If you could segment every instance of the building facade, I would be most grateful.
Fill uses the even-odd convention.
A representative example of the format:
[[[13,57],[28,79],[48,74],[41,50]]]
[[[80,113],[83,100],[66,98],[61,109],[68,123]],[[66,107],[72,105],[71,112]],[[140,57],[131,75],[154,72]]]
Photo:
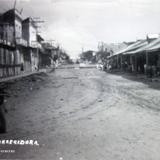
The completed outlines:
[[[21,73],[21,71],[23,60],[23,56],[19,50],[17,49],[16,44],[17,44],[21,41],[19,40],[22,36],[22,17],[19,12],[15,9],[13,9],[6,12],[0,16],[0,57],[0,77],[4,77],[13,76]]]

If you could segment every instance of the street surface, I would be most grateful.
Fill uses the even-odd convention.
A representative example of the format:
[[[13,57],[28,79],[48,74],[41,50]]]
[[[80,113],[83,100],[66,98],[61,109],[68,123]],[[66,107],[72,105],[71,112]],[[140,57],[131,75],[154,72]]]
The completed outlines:
[[[1,157],[11,159],[15,158],[24,159],[51,160],[160,160],[160,90],[154,82],[145,83],[138,81],[131,77],[111,74],[95,69],[73,69],[59,69],[47,75],[42,75],[30,81],[28,80],[26,85],[22,84],[26,82],[18,82],[9,90],[12,94],[7,103],[8,112],[7,116],[8,126],[8,133],[5,135],[0,135],[0,139],[31,139],[38,140],[40,146],[8,146],[8,148],[16,149],[16,153],[5,154],[1,154]]]

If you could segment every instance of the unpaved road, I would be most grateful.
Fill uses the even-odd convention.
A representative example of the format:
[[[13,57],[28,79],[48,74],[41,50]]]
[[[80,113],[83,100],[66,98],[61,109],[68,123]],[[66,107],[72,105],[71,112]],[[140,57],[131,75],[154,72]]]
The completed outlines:
[[[150,85],[117,75],[108,74],[104,72],[93,69],[59,69],[54,72],[49,74],[49,76],[44,76],[42,82],[28,83],[29,88],[17,88],[17,93],[11,96],[8,100],[7,107],[9,111],[7,115],[8,123],[8,134],[0,136],[1,139],[31,139],[38,140],[40,146],[4,146],[8,149],[15,149],[15,153],[5,154],[0,154],[1,158],[12,159],[16,158],[19,159],[56,160],[160,160],[160,90],[157,88],[152,88]]]

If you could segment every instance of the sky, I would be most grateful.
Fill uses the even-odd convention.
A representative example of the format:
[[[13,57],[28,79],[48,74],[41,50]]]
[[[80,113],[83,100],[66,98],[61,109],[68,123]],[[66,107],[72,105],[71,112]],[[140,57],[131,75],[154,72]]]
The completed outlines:
[[[53,42],[61,45],[72,58],[75,58],[81,53],[82,49],[87,50],[97,50],[97,46],[99,42],[112,43],[118,43],[126,41],[136,41],[134,40],[145,38],[146,34],[153,33],[160,33],[160,0],[17,0],[16,6],[20,11],[23,7],[23,14],[24,18],[28,16],[34,17],[40,17],[40,19],[45,21],[41,26],[40,30],[43,37],[48,40],[54,40]],[[0,12],[3,12],[9,9],[13,8],[15,0],[0,0]]]

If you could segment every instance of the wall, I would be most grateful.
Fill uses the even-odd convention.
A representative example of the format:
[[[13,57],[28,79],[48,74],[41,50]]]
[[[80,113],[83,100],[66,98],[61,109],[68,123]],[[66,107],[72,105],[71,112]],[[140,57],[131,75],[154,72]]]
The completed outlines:
[[[19,18],[15,18],[15,38],[17,39],[22,38],[22,20],[21,22]]]
[[[13,44],[14,42],[14,27],[11,25],[1,24],[0,27],[0,39],[2,40]]]
[[[37,32],[35,27],[31,24],[29,28],[29,45],[33,47],[37,47],[37,43],[36,45],[37,41],[37,35],[36,37]]]
[[[3,77],[7,77],[17,75],[21,73],[21,66],[22,58],[23,58],[19,51],[18,51],[14,49],[9,48],[1,46],[0,47],[0,78]]]
[[[29,23],[23,22],[22,23],[22,38],[26,40],[28,43],[29,41]]]
[[[31,49],[31,59],[32,71],[34,71],[38,70],[38,66],[39,60],[37,52],[37,49]]]

